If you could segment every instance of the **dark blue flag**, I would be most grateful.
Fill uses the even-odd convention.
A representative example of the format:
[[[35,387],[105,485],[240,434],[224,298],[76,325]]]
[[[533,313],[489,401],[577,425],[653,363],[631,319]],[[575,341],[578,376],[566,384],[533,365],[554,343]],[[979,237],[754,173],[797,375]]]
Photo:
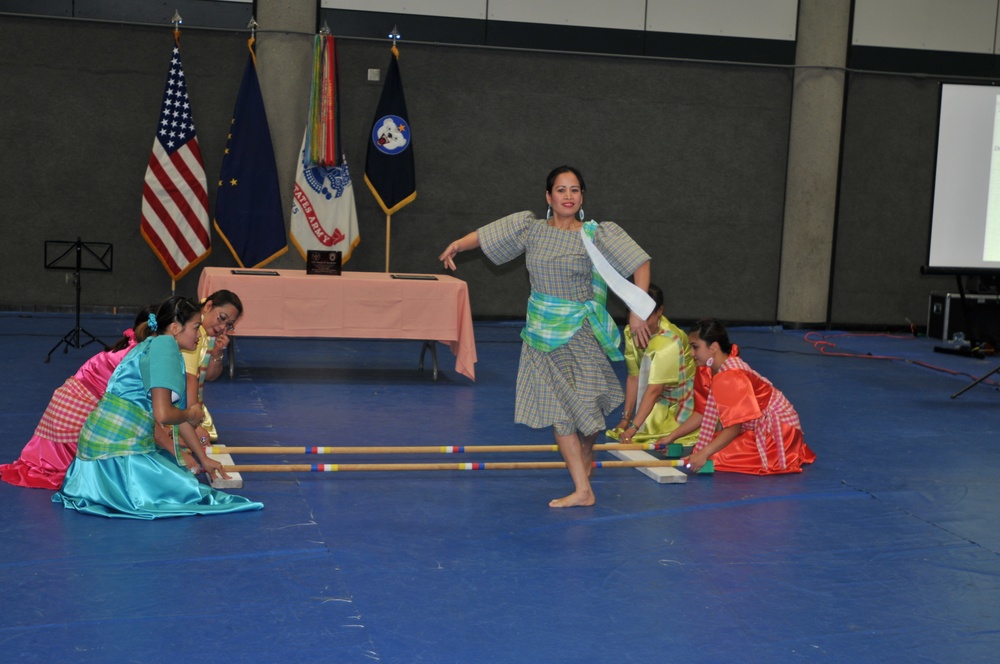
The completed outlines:
[[[411,132],[398,64],[398,50],[393,46],[392,55],[383,89],[370,131],[365,170],[365,180],[379,204],[387,215],[393,214],[416,198],[415,174]]]
[[[219,179],[215,210],[215,227],[228,246],[241,267],[251,268],[263,266],[287,251],[287,239],[277,171],[267,119],[257,74],[252,37],[249,42],[250,53],[238,94]]]

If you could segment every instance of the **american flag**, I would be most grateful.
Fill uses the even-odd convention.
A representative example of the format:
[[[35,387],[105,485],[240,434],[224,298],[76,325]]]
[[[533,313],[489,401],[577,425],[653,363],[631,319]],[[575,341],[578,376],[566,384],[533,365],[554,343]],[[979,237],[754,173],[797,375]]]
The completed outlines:
[[[161,108],[159,125],[144,180],[141,230],[142,234],[173,280],[177,280],[210,254],[211,248],[206,178],[181,62],[179,45],[176,37]]]

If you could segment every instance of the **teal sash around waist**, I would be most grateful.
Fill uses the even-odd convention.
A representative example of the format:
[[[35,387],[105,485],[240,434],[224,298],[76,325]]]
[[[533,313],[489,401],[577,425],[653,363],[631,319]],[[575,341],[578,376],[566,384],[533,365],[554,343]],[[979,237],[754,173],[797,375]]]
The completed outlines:
[[[152,414],[134,403],[110,393],[105,393],[95,410],[89,415],[80,433],[77,454],[82,459],[89,460],[148,453],[156,449],[153,435],[155,423]]]

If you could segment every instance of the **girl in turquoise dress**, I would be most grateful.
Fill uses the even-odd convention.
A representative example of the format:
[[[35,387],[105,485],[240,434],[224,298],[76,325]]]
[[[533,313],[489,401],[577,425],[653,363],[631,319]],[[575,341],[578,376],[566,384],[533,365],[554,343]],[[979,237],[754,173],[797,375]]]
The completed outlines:
[[[621,360],[618,329],[605,308],[600,283],[595,283],[594,266],[584,246],[581,233],[585,233],[618,274],[634,277],[635,285],[645,292],[649,287],[650,257],[615,222],[585,222],[582,208],[585,185],[579,171],[566,165],[554,169],[546,179],[546,198],[550,211],[543,220],[528,211],[516,213],[481,227],[449,245],[439,258],[447,269],[455,269],[454,257],[460,252],[479,247],[497,265],[524,254],[531,287],[516,388],[515,421],[534,428],[553,427],[554,437],[575,485],[572,494],[549,501],[550,507],[559,508],[595,505],[596,500],[590,481],[594,441],[606,427],[605,417],[624,401],[621,386],[608,358]],[[650,336],[642,317],[630,311],[630,320],[637,345],[644,348]]]
[[[204,414],[200,403],[187,407],[185,370],[180,351],[194,349],[199,339],[199,306],[188,298],[172,297],[161,304],[155,316],[150,315],[148,325],[154,335],[136,346],[117,367],[99,404],[88,418],[81,432],[76,457],[68,469],[61,489],[52,498],[69,509],[102,516],[146,519],[262,509],[262,504],[215,490],[199,482],[194,473],[203,468],[209,475],[227,477],[220,464],[207,456],[194,431]],[[187,467],[179,444],[158,444],[153,435],[157,424],[174,426],[190,453],[200,466]]]

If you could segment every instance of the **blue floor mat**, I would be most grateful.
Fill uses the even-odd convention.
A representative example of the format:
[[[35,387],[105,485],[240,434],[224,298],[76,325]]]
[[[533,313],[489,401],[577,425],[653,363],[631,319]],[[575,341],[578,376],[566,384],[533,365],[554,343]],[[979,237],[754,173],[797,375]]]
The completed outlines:
[[[658,484],[632,469],[601,469],[595,477],[596,507],[551,511],[546,502],[571,488],[565,470],[296,473],[244,473],[243,495],[266,504],[261,512],[144,522],[87,517],[52,504],[50,492],[0,485],[0,582],[4,588],[0,632],[9,661],[464,662],[992,662],[1000,645],[996,614],[1000,601],[1000,486],[994,474],[1000,465],[1000,378],[984,382],[955,399],[950,396],[1000,362],[934,352],[943,342],[919,337],[738,327],[730,332],[745,359],[786,393],[800,414],[808,442],[819,458],[800,475],[761,477],[722,473],[693,477],[685,484]],[[439,344],[440,380],[417,370],[420,342],[395,341],[239,339],[235,375],[206,386],[206,397],[225,444],[258,446],[552,444],[551,434],[513,424],[514,383],[520,349],[518,323],[476,323],[476,382],[455,373],[448,348]],[[47,353],[75,322],[68,316],[0,314],[0,367],[7,376],[0,419],[0,460],[16,459],[54,391],[97,347]],[[108,342],[132,322],[126,316],[91,316],[83,326]],[[348,462],[316,457],[245,455],[237,463]],[[456,456],[401,454],[394,461],[456,461]],[[535,453],[530,460],[558,460],[556,453]],[[389,461],[381,455],[360,455],[365,462]]]

